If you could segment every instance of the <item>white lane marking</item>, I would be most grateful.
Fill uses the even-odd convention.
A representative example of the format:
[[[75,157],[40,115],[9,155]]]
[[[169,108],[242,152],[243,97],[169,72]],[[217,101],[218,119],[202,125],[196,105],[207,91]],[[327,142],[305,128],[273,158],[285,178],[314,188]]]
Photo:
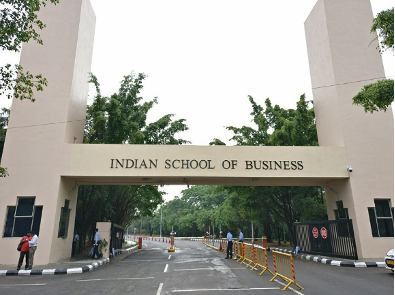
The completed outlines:
[[[171,256],[170,254],[168,258],[170,261]]]
[[[131,259],[129,260],[122,260],[117,262],[117,263],[120,262],[132,263],[133,262],[152,262],[165,261],[165,259],[161,259],[147,260],[139,260]]]
[[[81,282],[98,281],[104,281],[121,280],[141,280],[150,279],[154,279],[154,277],[146,277],[144,278],[121,278],[105,279],[96,279],[80,280],[76,280],[77,282]]]
[[[278,288],[250,288],[250,290],[280,290],[279,286]]]
[[[168,264],[166,264],[164,271],[165,272],[167,272],[168,266]]]
[[[304,295],[304,293],[302,293],[296,290],[291,287],[289,287],[288,286],[287,291],[288,289],[298,294],[299,295]],[[273,281],[275,281],[280,284],[284,286],[288,285],[276,279]]]
[[[280,289],[279,287],[275,287],[273,288],[252,288],[234,289],[198,289],[180,290],[173,290],[172,293],[185,292],[199,292],[216,291],[244,291],[261,290],[276,290]]]
[[[217,267],[211,267],[207,268],[203,268],[187,269],[176,269],[173,271],[187,271],[204,270],[224,270],[222,269],[231,270],[237,269],[240,270],[246,270],[248,269],[244,267],[240,268],[233,268],[221,267],[223,268]]]
[[[0,287],[4,287],[17,286],[44,286],[48,283],[39,283],[37,284],[1,284]]]
[[[163,288],[163,283],[160,283],[159,286],[158,290],[156,294],[156,295],[160,295],[161,294],[162,286]]]

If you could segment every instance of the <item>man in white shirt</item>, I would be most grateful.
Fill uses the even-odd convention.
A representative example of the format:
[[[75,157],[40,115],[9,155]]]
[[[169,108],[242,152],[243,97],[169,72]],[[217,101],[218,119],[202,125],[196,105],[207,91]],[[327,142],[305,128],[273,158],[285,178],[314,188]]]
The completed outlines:
[[[32,238],[29,242],[28,240],[29,246],[29,265],[28,270],[31,270],[33,265],[33,260],[35,252],[37,248],[38,240],[38,236],[32,231],[27,232],[31,234],[29,235],[33,237]]]
[[[230,259],[228,258],[232,259],[232,250],[233,242],[232,238],[233,238],[231,233],[229,229],[228,231],[227,238],[227,255],[225,259]]]
[[[239,233],[238,242],[239,242],[243,243],[244,241],[244,236],[241,229],[239,227]]]
[[[94,259],[96,255],[98,259],[99,257],[100,259],[100,255],[98,250],[100,238],[100,235],[98,231],[98,229],[97,227],[95,231],[94,242],[94,251],[92,259],[93,257]]]

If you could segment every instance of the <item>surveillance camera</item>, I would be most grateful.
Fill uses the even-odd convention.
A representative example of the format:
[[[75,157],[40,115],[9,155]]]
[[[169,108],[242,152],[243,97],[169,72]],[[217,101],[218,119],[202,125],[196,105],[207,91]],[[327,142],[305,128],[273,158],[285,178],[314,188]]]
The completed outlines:
[[[348,166],[347,168],[348,172],[352,172],[353,171],[352,167]]]

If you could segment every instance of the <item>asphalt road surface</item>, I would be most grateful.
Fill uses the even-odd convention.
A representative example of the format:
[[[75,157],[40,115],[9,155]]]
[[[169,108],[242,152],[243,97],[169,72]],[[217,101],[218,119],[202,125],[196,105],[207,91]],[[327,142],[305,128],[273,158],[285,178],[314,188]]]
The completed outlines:
[[[392,272],[383,268],[357,268],[332,266],[310,261],[294,259],[295,266],[296,282],[305,289],[301,290],[294,285],[282,292],[284,285],[281,279],[269,282],[273,275],[267,272],[259,276],[260,271],[252,271],[243,264],[238,263],[234,260],[225,260],[225,255],[194,241],[176,241],[176,247],[180,249],[173,252],[166,251],[169,244],[161,242],[145,241],[143,250],[130,254],[126,254],[124,259],[98,268],[88,273],[67,275],[13,276],[0,276],[0,293],[9,295],[16,294],[87,294],[91,295],[104,294],[140,294],[149,295],[178,294],[214,295],[221,294],[253,295],[257,294],[278,295],[283,294],[314,295],[312,294],[373,295],[394,294],[394,276]],[[273,271],[271,253],[269,252],[269,268]]]

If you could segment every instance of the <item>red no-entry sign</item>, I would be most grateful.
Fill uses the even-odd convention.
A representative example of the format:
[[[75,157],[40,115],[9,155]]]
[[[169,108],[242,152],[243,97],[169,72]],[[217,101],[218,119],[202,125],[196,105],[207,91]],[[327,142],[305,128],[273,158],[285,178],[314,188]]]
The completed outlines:
[[[318,230],[315,226],[312,230],[312,233],[314,238],[318,238],[319,232],[318,234]]]
[[[322,238],[326,239],[327,237],[327,229],[324,227],[322,227],[321,230],[321,234]]]

